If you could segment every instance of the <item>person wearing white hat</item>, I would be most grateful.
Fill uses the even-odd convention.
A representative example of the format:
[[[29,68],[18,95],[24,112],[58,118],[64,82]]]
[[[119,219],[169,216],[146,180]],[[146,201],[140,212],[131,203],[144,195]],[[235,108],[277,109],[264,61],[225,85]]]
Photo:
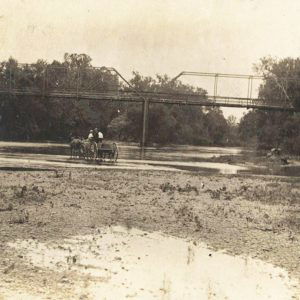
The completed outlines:
[[[98,131],[98,141],[97,146],[98,150],[101,149],[102,146],[103,136],[102,132]]]
[[[88,137],[89,140],[91,141],[93,138],[93,130],[90,130]]]
[[[98,138],[99,142],[103,143],[102,142],[103,138],[103,133],[99,131],[98,134]]]

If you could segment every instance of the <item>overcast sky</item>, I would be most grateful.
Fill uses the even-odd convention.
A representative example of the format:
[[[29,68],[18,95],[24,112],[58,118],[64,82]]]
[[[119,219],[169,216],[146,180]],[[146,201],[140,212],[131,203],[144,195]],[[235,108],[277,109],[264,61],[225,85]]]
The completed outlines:
[[[92,57],[94,66],[112,66],[118,69],[128,78],[133,70],[137,70],[144,75],[167,74],[172,77],[184,70],[190,71],[253,74],[253,64],[258,62],[261,57],[269,55],[280,58],[289,56],[296,57],[300,55],[300,1],[296,0],[190,0],[44,0],[0,0],[0,60],[5,60],[12,56],[20,62],[31,63],[42,57],[51,63],[53,59],[62,60],[64,52],[75,53],[86,53]],[[241,116],[242,110],[227,109],[225,115],[232,113]]]

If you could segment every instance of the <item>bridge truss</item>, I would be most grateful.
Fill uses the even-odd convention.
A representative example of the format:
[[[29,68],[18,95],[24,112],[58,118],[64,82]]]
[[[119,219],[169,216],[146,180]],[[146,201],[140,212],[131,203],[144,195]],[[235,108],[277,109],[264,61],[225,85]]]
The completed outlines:
[[[178,93],[152,92],[136,90],[116,69],[103,67],[70,68],[70,67],[46,65],[42,67],[35,64],[18,64],[0,69],[0,95],[12,96],[47,97],[66,99],[68,98],[82,100],[103,100],[133,102],[139,102],[143,103],[143,124],[142,145],[145,145],[146,141],[148,119],[149,103],[156,103],[184,105],[220,107],[229,107],[261,109],[266,110],[295,111],[286,91],[287,79],[283,79],[273,78],[278,90],[278,97],[275,99],[264,99],[257,96],[253,96],[253,82],[256,80],[264,82],[265,78],[261,76],[234,74],[204,73],[196,72],[182,72],[175,77],[173,81],[177,80],[183,76],[195,76],[213,81],[213,90],[210,94],[198,93]],[[245,96],[220,95],[219,82],[226,79],[237,80],[243,80],[247,82],[247,92]],[[107,82],[113,83],[107,86]]]

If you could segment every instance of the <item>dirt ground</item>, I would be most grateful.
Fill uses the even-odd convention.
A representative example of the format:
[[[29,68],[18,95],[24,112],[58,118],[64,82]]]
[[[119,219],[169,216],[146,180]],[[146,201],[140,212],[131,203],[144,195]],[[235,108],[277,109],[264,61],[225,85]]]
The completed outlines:
[[[84,285],[84,281],[78,281],[78,273],[69,273],[67,280],[62,274],[27,264],[22,254],[7,245],[19,239],[29,239],[42,242],[49,241],[59,244],[63,239],[97,232],[103,226],[121,225],[127,228],[137,228],[148,232],[159,231],[170,235],[207,243],[213,249],[222,249],[233,255],[248,255],[281,267],[288,271],[291,277],[300,280],[300,179],[270,176],[220,175],[175,172],[130,170],[105,170],[57,168],[50,171],[0,171],[0,290],[13,290],[20,287],[26,288],[36,296],[47,295],[46,299],[52,299],[51,295],[56,294],[55,299],[75,299],[74,282]],[[80,299],[87,299],[84,295],[76,296]]]

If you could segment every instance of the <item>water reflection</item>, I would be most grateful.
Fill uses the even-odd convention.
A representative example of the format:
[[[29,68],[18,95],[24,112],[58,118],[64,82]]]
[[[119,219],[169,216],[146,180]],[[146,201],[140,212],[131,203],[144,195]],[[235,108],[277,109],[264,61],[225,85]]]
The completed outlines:
[[[120,151],[119,158],[124,159],[131,159],[171,161],[203,161],[203,159],[208,159],[214,157],[218,157],[222,155],[237,155],[243,152],[241,148],[212,147],[196,146],[186,146],[158,147],[156,148],[152,147],[140,148],[139,146],[120,143],[118,146]],[[47,143],[27,143],[5,142],[0,142],[0,152],[30,153],[62,155],[70,155],[70,150],[69,145],[65,144]]]
[[[286,271],[256,259],[230,256],[221,252],[212,251],[203,243],[198,243],[172,237],[157,232],[151,233],[139,230],[116,226],[107,228],[100,228],[93,235],[77,236],[58,242],[53,241],[44,243],[33,240],[20,240],[9,245],[22,253],[30,263],[40,268],[47,268],[63,274],[67,277],[69,274],[88,275],[92,280],[80,293],[86,292],[90,299],[99,299],[100,294],[104,299],[127,299],[131,294],[134,299],[229,299],[235,300],[246,299],[291,299],[293,293],[291,281]]]
[[[214,147],[192,146],[177,146],[171,147],[149,148],[140,148],[124,146],[121,146],[121,150],[122,152],[121,157],[125,159],[133,159],[152,160],[175,161],[202,161],[206,159],[215,158],[219,157],[223,155],[238,155],[242,152],[242,148],[237,148]]]
[[[300,176],[300,165],[293,165],[283,166],[277,165],[266,167],[256,166],[252,164],[245,167],[247,159],[244,155],[250,153],[254,155],[258,155],[254,151],[236,147],[215,147],[193,146],[152,147],[142,148],[136,145],[132,145],[121,143],[119,145],[119,154],[118,167],[126,166],[126,168],[134,168],[134,164],[140,164],[135,168],[141,168],[141,164],[148,165],[147,170],[151,166],[162,166],[175,168],[179,170],[228,174],[244,173],[245,174],[271,175],[290,176]],[[69,145],[65,144],[47,143],[27,143],[5,142],[0,142],[0,150],[3,154],[0,156],[22,158],[21,153],[27,156],[35,154],[37,158],[43,159],[49,161],[66,161],[67,157],[70,153]],[[215,163],[214,160],[221,156],[227,156],[229,159],[224,159],[224,163]],[[235,163],[236,159],[233,158],[238,158],[239,164]]]

